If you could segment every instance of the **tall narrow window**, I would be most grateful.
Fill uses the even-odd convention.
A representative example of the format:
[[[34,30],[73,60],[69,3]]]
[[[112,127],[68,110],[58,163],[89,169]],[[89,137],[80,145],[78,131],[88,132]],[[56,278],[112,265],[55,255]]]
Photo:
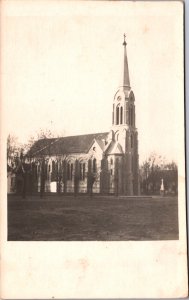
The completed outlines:
[[[131,148],[133,148],[133,135],[131,133]]]
[[[55,161],[52,161],[52,170],[51,177],[51,181],[55,181],[56,179],[56,166]]]
[[[79,166],[79,179],[82,180],[82,163],[80,163]]]
[[[133,106],[131,106],[131,124],[133,127]]]
[[[123,124],[123,107],[121,105],[120,112],[120,124]]]
[[[71,164],[70,173],[70,180],[72,180],[73,172],[73,164]]]
[[[83,177],[82,179],[85,180],[85,163],[83,163],[83,175],[82,173]]]
[[[134,169],[134,164],[133,157],[132,155],[131,166],[131,170],[133,173]]]
[[[67,179],[70,180],[70,163],[68,163],[67,166]]]
[[[131,110],[129,105],[129,114],[128,118],[129,116],[128,121],[129,125],[130,125],[131,119]]]
[[[97,169],[96,164],[96,159],[94,157],[93,162],[93,172],[95,173]]]
[[[117,106],[116,109],[116,123],[118,126],[119,122],[119,106]]]
[[[129,125],[133,126],[133,119],[134,121],[133,116],[134,111],[133,108],[132,104],[129,108]]]

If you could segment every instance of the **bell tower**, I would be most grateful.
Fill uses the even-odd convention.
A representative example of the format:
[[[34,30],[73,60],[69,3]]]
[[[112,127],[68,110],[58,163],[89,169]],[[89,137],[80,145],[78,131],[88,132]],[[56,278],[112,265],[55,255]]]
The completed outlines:
[[[115,143],[117,143],[122,151],[122,155],[120,152],[120,157],[119,159],[123,161],[119,166],[124,169],[121,172],[122,183],[120,189],[121,193],[128,195],[139,195],[139,168],[138,164],[139,160],[138,151],[138,134],[137,129],[135,123],[135,97],[130,85],[129,69],[128,65],[127,52],[126,46],[127,46],[126,40],[126,36],[124,33],[124,38],[123,45],[124,49],[123,53],[124,57],[123,62],[123,85],[119,87],[119,88],[115,95],[113,100],[112,119],[112,125],[111,129],[113,133]]]

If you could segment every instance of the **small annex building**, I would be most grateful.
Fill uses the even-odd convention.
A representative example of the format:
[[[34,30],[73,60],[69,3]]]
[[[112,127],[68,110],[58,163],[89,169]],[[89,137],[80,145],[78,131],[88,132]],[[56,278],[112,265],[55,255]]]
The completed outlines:
[[[125,34],[124,37],[124,57],[123,86],[120,87],[113,98],[112,111],[112,124],[109,132],[63,137],[59,138],[41,139],[35,142],[28,153],[28,157],[33,167],[34,175],[36,184],[36,188],[39,192],[42,184],[46,192],[55,192],[59,189],[59,192],[72,193],[76,192],[81,193],[88,193],[92,187],[93,193],[102,193],[106,194],[118,193],[124,195],[139,195],[140,191],[139,184],[139,166],[138,143],[138,133],[135,124],[136,117],[135,112],[135,97],[130,85],[129,71],[126,48]]]

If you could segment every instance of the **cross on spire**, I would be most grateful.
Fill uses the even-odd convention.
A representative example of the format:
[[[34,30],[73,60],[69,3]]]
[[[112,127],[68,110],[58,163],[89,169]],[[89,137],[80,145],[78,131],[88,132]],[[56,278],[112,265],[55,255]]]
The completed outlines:
[[[126,36],[124,32],[124,36],[123,34],[124,38],[123,46],[124,45],[125,47],[127,43],[126,42]]]

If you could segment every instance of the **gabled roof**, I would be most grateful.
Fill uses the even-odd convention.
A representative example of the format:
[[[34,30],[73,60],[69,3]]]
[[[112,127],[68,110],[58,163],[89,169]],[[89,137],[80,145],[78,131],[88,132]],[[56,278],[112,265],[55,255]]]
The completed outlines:
[[[123,154],[123,151],[121,146],[117,141],[113,141],[107,149],[106,153],[109,154]]]
[[[104,133],[98,133],[82,135],[63,137],[59,138],[47,139],[43,139],[36,141],[29,151],[28,154],[29,156],[50,155],[57,155],[75,153],[87,153],[94,139],[95,139],[102,145],[103,140],[106,140],[108,135],[108,131]]]

